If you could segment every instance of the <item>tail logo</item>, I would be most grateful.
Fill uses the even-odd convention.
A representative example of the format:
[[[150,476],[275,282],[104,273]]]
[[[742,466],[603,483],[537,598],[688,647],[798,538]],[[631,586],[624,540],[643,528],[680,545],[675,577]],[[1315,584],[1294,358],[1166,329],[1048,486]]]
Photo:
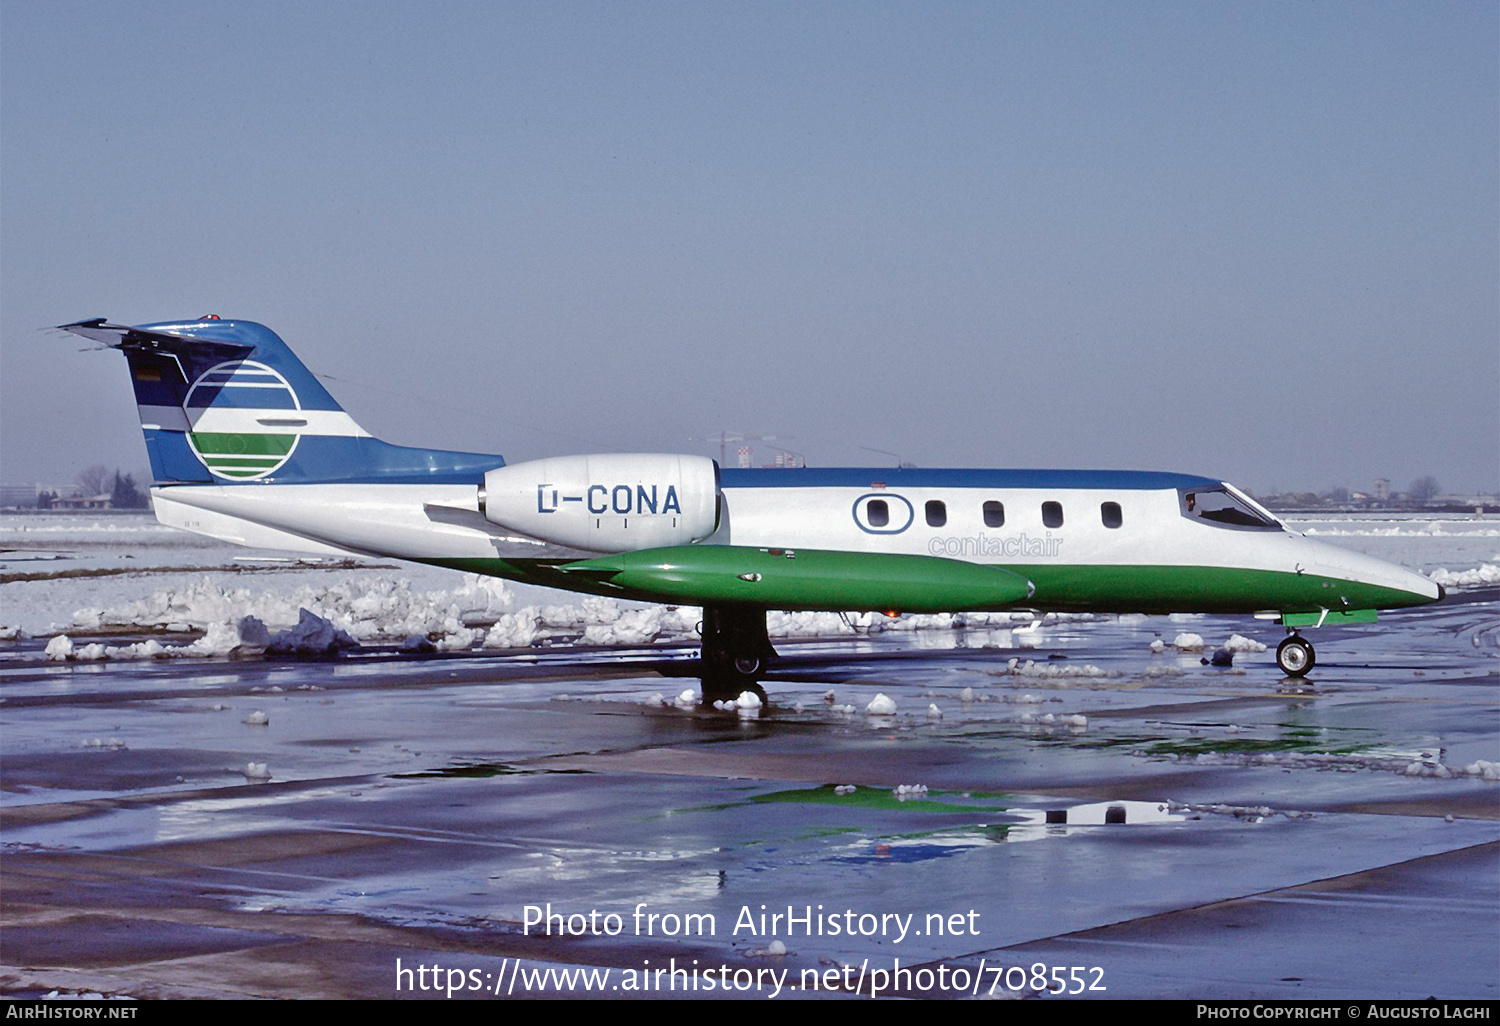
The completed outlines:
[[[288,462],[297,446],[304,420],[296,414],[302,409],[296,393],[281,374],[265,364],[244,359],[217,364],[195,379],[182,402],[192,428],[186,436],[193,452],[214,476],[244,482],[268,477]]]

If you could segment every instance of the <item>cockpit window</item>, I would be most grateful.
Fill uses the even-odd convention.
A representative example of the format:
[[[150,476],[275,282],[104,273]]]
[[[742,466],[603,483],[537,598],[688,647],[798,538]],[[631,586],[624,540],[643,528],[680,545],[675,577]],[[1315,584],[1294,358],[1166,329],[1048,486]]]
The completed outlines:
[[[1274,518],[1248,500],[1233,493],[1226,487],[1183,491],[1183,510],[1185,515],[1219,525],[1241,528],[1279,530],[1281,526]]]

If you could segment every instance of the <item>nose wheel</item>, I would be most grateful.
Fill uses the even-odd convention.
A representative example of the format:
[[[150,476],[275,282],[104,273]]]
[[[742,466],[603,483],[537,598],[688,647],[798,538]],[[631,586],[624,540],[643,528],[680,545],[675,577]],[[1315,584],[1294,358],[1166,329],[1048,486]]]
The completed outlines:
[[[1276,660],[1279,667],[1287,677],[1301,677],[1308,673],[1316,664],[1315,652],[1311,643],[1296,633],[1288,635],[1279,645],[1276,654]]]

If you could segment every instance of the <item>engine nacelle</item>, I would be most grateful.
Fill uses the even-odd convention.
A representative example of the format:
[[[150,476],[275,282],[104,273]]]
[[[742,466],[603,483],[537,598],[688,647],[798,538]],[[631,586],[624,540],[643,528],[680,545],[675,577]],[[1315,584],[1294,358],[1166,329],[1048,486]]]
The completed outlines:
[[[487,472],[480,506],[488,520],[507,529],[554,544],[587,551],[613,553],[692,543],[708,538],[717,529],[719,509],[718,467],[708,457],[666,454],[606,454],[543,459],[498,468]]]

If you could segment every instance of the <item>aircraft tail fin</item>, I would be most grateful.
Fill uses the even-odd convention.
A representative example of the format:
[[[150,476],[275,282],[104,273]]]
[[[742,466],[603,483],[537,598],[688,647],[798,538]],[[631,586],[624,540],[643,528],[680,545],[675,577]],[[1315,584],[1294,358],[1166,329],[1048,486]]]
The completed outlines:
[[[297,483],[418,480],[444,483],[482,479],[483,472],[505,463],[499,456],[409,448],[380,442],[363,430],[274,332],[256,322],[209,318],[134,326],[112,324],[101,318],[67,324],[59,327],[124,352],[129,366],[155,485],[262,482]]]

